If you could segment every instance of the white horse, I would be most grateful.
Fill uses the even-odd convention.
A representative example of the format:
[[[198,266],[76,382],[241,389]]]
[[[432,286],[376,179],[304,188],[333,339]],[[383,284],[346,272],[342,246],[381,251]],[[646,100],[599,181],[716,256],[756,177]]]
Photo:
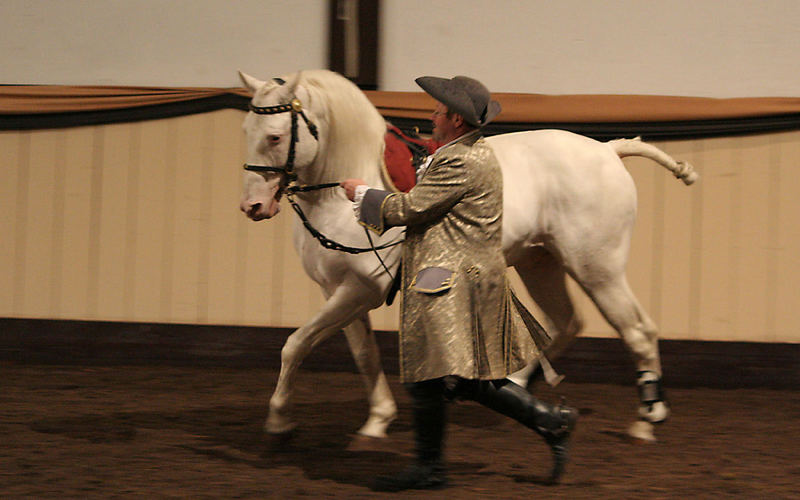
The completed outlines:
[[[660,390],[661,369],[656,327],[628,288],[625,271],[636,210],[636,188],[620,157],[641,156],[654,160],[690,185],[697,177],[690,165],[679,163],[655,147],[635,139],[602,142],[561,130],[541,130],[498,135],[486,139],[494,150],[504,175],[503,245],[507,262],[515,268],[526,288],[543,313],[554,342],[547,354],[553,358],[581,331],[581,321],[566,290],[566,273],[576,280],[623,339],[637,365],[640,402],[638,422],[629,428],[630,435],[654,441],[651,423],[663,421],[670,414]],[[247,139],[247,160],[241,210],[255,222],[277,215],[287,182],[295,176],[299,185],[333,184],[346,178],[361,178],[374,188],[386,189],[381,168],[386,122],[363,93],[346,78],[327,70],[310,70],[265,82],[240,72],[241,81],[255,94],[243,126]],[[281,352],[281,370],[270,404],[265,430],[276,435],[294,429],[290,401],[296,372],[304,357],[320,342],[343,328],[357,366],[365,378],[370,406],[369,417],[358,433],[381,438],[396,415],[396,406],[385,377],[367,312],[383,304],[392,280],[374,253],[349,254],[323,247],[299,222],[294,229],[294,245],[309,276],[320,286],[327,301],[311,320],[289,336]],[[354,217],[352,206],[341,189],[334,188],[294,194],[310,225],[332,240],[347,246],[368,247],[367,236]],[[397,246],[381,251],[381,258],[393,275],[398,268],[400,252]],[[373,243],[378,246],[402,237],[397,227]],[[513,379],[523,384],[535,365]]]

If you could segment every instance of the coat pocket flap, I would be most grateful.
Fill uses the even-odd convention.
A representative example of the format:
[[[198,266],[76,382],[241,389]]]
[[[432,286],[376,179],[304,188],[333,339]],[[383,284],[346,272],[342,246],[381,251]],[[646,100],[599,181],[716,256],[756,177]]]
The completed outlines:
[[[437,267],[431,267],[420,270],[417,274],[411,284],[411,289],[424,293],[437,293],[449,289],[452,285],[452,280],[453,272],[445,268]]]

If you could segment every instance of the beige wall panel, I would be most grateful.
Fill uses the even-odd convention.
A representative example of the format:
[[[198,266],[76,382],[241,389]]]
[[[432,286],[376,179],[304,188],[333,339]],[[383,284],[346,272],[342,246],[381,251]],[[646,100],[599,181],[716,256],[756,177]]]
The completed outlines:
[[[262,325],[268,322],[277,326],[287,326],[284,322],[283,297],[286,293],[295,298],[296,288],[284,289],[284,273],[291,272],[293,252],[291,248],[286,248],[286,241],[291,239],[291,214],[287,214],[285,210],[272,220],[257,222],[248,221],[244,216],[239,216],[239,223],[245,227],[244,238],[245,250],[242,256],[242,277],[240,281],[245,287],[243,318],[247,324]],[[241,177],[241,173],[236,173],[237,177]],[[307,279],[303,273],[302,278]]]
[[[97,201],[100,195],[99,177],[102,173],[102,162],[98,156],[102,156],[104,128],[80,127],[67,134],[58,134],[66,142],[62,158],[64,162],[59,162],[56,191],[63,216],[59,228],[54,228],[53,254],[54,258],[51,280],[53,295],[50,314],[57,316],[87,318],[91,303],[93,311],[97,312],[97,265],[96,252],[100,245],[98,219],[101,209]]]
[[[170,282],[171,307],[167,314],[172,320],[182,323],[192,323],[198,320],[200,268],[208,264],[201,259],[201,255],[207,248],[207,238],[202,237],[208,225],[208,204],[202,200],[206,184],[210,175],[210,159],[209,154],[213,137],[213,121],[208,116],[194,115],[175,122],[177,124],[173,174],[174,194],[171,200],[164,200],[173,204],[169,210],[174,214],[173,230],[164,234],[172,263]]]
[[[296,217],[285,199],[277,218],[253,224],[238,211],[245,147],[241,111],[225,110],[196,116],[108,126],[0,134],[0,162],[5,180],[0,187],[0,281],[0,316],[226,324],[296,327],[308,322],[324,303],[319,287],[306,276],[292,243]],[[800,131],[757,136],[666,142],[657,144],[675,158],[692,162],[702,175],[700,182],[688,188],[647,159],[625,159],[638,190],[638,215],[627,273],[632,289],[661,330],[664,339],[800,341],[796,325],[800,319],[800,232],[796,214],[800,212],[800,176],[794,175],[800,159]],[[616,336],[585,294],[573,283],[568,284],[586,324],[584,336]],[[384,331],[397,329],[398,304],[371,312],[373,327]]]
[[[130,211],[136,209],[135,202],[129,198],[129,183],[136,180],[129,178],[131,164],[138,165],[133,155],[138,153],[138,141],[134,141],[132,137],[133,131],[138,129],[137,124],[118,124],[104,127],[102,155],[101,209],[99,216],[99,225],[100,243],[98,251],[98,263],[97,302],[96,309],[88,317],[99,317],[110,320],[125,320],[127,311],[125,306],[127,295],[126,267],[127,247],[132,228],[129,224],[131,218]],[[133,152],[135,142],[137,151]]]
[[[205,200],[209,208],[208,243],[207,302],[204,313],[210,324],[234,324],[241,318],[235,314],[244,296],[243,282],[237,282],[237,274],[238,260],[243,260],[238,254],[238,234],[246,219],[238,209],[241,186],[241,165],[244,161],[244,135],[240,126],[244,116],[243,112],[231,110],[216,111],[209,116],[214,119],[212,145],[210,153],[209,198]],[[203,311],[199,311],[199,316],[203,316]]]
[[[670,338],[690,338],[689,311],[696,306],[692,301],[693,296],[690,277],[693,270],[692,261],[692,219],[701,215],[694,209],[693,197],[701,196],[702,188],[699,184],[689,189],[665,172],[657,180],[663,205],[657,208],[663,215],[663,221],[661,243],[662,248],[659,268],[653,271],[661,274],[659,281],[662,291],[658,316],[662,336]],[[677,149],[668,148],[671,154],[690,162],[702,173],[698,151],[703,146],[694,142],[691,153],[682,153]]]
[[[736,241],[740,225],[741,164],[737,154],[732,154],[740,139],[734,138],[707,140],[703,160],[706,167],[701,181],[703,188],[703,204],[701,212],[703,231],[701,239],[702,255],[701,263],[702,275],[700,302],[694,306],[700,308],[698,336],[713,340],[730,335],[736,328],[737,320],[738,280],[734,269],[738,267],[739,249],[731,243]]]
[[[776,136],[779,147],[777,152],[780,163],[777,174],[777,196],[779,212],[775,218],[776,255],[774,261],[777,275],[772,297],[775,303],[774,310],[775,336],[771,337],[768,331],[765,340],[771,342],[800,342],[800,333],[798,313],[800,309],[800,287],[797,282],[800,278],[800,176],[797,171],[800,164],[800,132],[788,132]]]
[[[174,155],[166,154],[174,143],[174,123],[170,120],[158,120],[144,124],[141,131],[139,172],[137,182],[137,206],[136,227],[131,229],[135,233],[134,260],[131,271],[133,289],[132,302],[133,312],[138,321],[168,321],[169,317],[163,313],[171,307],[169,293],[171,287],[168,281],[172,274],[171,250],[165,248],[164,234],[170,234],[174,226],[171,214],[173,185],[168,184],[174,180],[172,173]]]
[[[52,145],[56,160],[55,177],[50,200],[52,204],[49,230],[50,234],[50,260],[41,263],[48,266],[49,290],[49,310],[48,315],[57,316],[63,315],[61,300],[63,295],[64,277],[64,251],[65,231],[72,241],[72,236],[65,227],[67,218],[66,207],[66,184],[65,180],[69,175],[70,170],[76,170],[70,162],[73,158],[66,157],[66,145],[68,136],[60,134],[55,136]],[[68,262],[70,266],[83,266],[83,273],[80,277],[80,281],[75,284],[79,289],[73,288],[72,293],[76,295],[82,295],[85,299],[85,288],[88,276],[85,261],[73,261]],[[72,220],[75,226],[80,228],[79,233],[75,235],[78,240],[88,225],[80,225],[80,221]],[[43,226],[38,226],[36,230],[48,230]],[[91,147],[85,151],[91,151]]]
[[[18,232],[24,234],[25,219],[20,216],[19,210],[25,203],[25,195],[20,188],[20,183],[26,185],[27,165],[27,153],[23,145],[27,143],[29,136],[8,132],[0,132],[0,172],[4,180],[0,183],[0,316],[13,316],[15,312],[14,307],[17,278],[16,256],[18,241]]]
[[[57,193],[56,173],[63,164],[58,161],[59,154],[63,154],[64,136],[55,131],[38,131],[31,134],[27,184],[21,187],[25,192],[27,202],[21,215],[25,221],[24,241],[17,248],[22,252],[16,256],[24,278],[20,285],[18,301],[19,313],[26,317],[51,317],[54,291],[60,289],[57,275],[55,278],[58,288],[54,288],[53,266],[62,261],[57,249],[54,253],[54,236],[60,226],[62,214],[53,213],[63,199],[60,189]]]
[[[127,173],[127,183],[125,191],[126,217],[124,223],[126,228],[125,243],[125,251],[123,264],[124,268],[123,305],[126,317],[131,318],[137,317],[136,290],[137,274],[136,270],[138,257],[137,251],[140,225],[140,208],[142,201],[140,194],[142,171],[142,144],[144,123],[130,123],[129,128],[129,141]]]
[[[12,311],[17,315],[25,317],[28,313],[25,308],[25,300],[26,272],[28,256],[26,252],[29,228],[28,216],[31,151],[33,141],[32,132],[22,132],[19,137],[17,180],[16,186],[17,190],[16,210],[13,212],[15,221],[14,242],[14,260],[7,263],[13,267],[13,296]]]
[[[740,227],[736,240],[730,243],[739,251],[740,257],[736,268],[732,270],[739,280],[737,288],[738,295],[737,302],[739,309],[736,326],[730,338],[734,340],[745,340],[755,335],[762,338],[772,333],[767,331],[768,325],[767,316],[771,306],[768,302],[768,295],[767,291],[770,281],[768,261],[771,257],[768,249],[770,206],[770,142],[768,136],[742,137],[739,158],[742,168]]]
[[[800,339],[797,326],[797,311],[800,304],[800,291],[795,277],[800,275],[800,227],[798,227],[798,214],[800,214],[800,181],[797,174],[797,168],[800,163],[800,132],[788,132],[781,134],[775,134],[772,139],[773,149],[771,162],[775,162],[770,183],[774,215],[769,228],[769,240],[770,250],[773,255],[769,262],[769,274],[775,276],[768,291],[771,308],[765,339],[769,342],[785,342],[791,338]]]

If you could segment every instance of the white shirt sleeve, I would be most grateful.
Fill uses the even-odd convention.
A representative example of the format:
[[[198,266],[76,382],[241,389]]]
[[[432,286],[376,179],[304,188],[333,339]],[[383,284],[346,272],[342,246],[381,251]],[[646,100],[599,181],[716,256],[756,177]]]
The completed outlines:
[[[355,190],[355,194],[353,204],[353,208],[355,215],[356,219],[360,219],[360,210],[363,199],[365,194],[370,187],[366,185],[358,185]]]

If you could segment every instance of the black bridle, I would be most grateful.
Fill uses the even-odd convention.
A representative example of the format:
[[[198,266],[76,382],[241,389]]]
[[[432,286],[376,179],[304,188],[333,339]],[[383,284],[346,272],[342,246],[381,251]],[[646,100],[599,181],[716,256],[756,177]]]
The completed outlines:
[[[297,176],[294,170],[294,166],[296,150],[296,145],[299,139],[297,131],[298,115],[302,117],[310,133],[315,140],[319,141],[318,130],[315,124],[309,120],[305,113],[301,102],[298,98],[293,96],[289,103],[285,104],[270,106],[257,106],[251,103],[249,105],[249,110],[257,114],[266,115],[278,114],[287,112],[291,112],[291,135],[287,160],[284,166],[277,166],[257,165],[245,163],[243,169],[256,172],[276,172],[284,174],[284,183],[286,185],[297,180]],[[283,80],[275,80],[282,84]]]
[[[376,251],[396,246],[404,241],[399,240],[375,247],[368,232],[367,236],[371,246],[367,248],[360,248],[347,246],[330,239],[313,227],[300,206],[294,199],[293,194],[300,192],[306,192],[336,187],[341,184],[335,182],[312,185],[298,185],[294,166],[296,150],[296,145],[299,139],[297,132],[298,114],[302,117],[310,133],[315,140],[319,142],[318,130],[315,124],[305,115],[301,101],[294,95],[288,104],[269,106],[257,106],[250,102],[249,109],[254,113],[264,115],[278,114],[287,112],[291,112],[291,136],[286,164],[282,166],[257,165],[245,163],[243,169],[255,172],[275,172],[283,175],[280,188],[286,195],[292,207],[300,218],[305,228],[324,248],[354,254],[358,254],[366,252],[374,252],[387,272],[389,271]],[[286,82],[276,77],[275,81],[282,85]]]

